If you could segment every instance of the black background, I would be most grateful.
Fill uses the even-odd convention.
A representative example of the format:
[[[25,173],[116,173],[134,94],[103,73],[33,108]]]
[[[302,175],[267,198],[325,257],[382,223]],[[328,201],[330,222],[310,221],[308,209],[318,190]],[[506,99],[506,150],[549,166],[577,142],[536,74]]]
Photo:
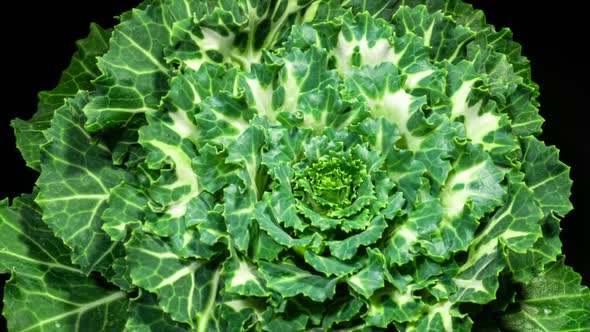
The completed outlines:
[[[567,263],[583,276],[584,283],[590,286],[590,263],[586,255],[590,253],[589,224],[590,219],[589,166],[586,157],[590,150],[586,144],[590,142],[590,131],[582,117],[588,110],[587,57],[582,48],[588,40],[584,25],[590,19],[583,10],[559,5],[541,5],[537,0],[471,0],[476,7],[484,10],[489,22],[498,27],[510,27],[514,34],[514,39],[523,45],[523,52],[532,62],[533,78],[541,87],[541,114],[546,120],[542,139],[548,144],[557,146],[561,151],[561,160],[572,166],[571,175],[574,181],[572,200],[575,208],[562,222],[562,239]],[[9,124],[11,119],[17,117],[28,119],[35,110],[37,101],[36,92],[52,89],[59,79],[61,71],[66,68],[75,49],[75,41],[86,36],[90,22],[96,22],[105,27],[111,27],[117,22],[113,17],[134,6],[139,2],[132,0],[105,0],[57,1],[17,1],[2,5],[0,65],[1,80],[5,87],[0,90],[0,142],[2,166],[0,189],[0,199],[16,196],[23,192],[30,192],[37,175],[27,168],[15,146],[14,136]],[[5,324],[0,316],[0,331]],[[2,287],[6,276],[2,276],[0,281]]]

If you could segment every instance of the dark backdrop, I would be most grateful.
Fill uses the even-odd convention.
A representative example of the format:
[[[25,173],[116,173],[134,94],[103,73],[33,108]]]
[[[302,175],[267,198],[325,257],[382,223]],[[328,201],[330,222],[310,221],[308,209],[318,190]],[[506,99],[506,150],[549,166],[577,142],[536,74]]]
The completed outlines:
[[[541,85],[541,114],[546,120],[542,139],[549,144],[558,146],[561,151],[561,160],[572,166],[571,174],[574,181],[572,200],[575,208],[562,222],[562,238],[567,264],[583,275],[585,285],[590,285],[590,264],[586,255],[590,253],[589,226],[590,215],[589,170],[585,155],[590,151],[586,145],[589,141],[590,130],[582,119],[590,93],[586,77],[587,58],[582,50],[588,29],[583,26],[589,19],[584,11],[560,4],[541,5],[536,0],[470,0],[475,6],[485,11],[489,22],[498,27],[510,27],[514,33],[514,39],[523,45],[524,54],[531,60],[534,80]],[[0,185],[0,199],[16,196],[22,192],[30,192],[36,178],[35,173],[27,168],[16,148],[12,130],[9,126],[10,119],[17,117],[28,119],[35,110],[38,91],[51,89],[57,82],[61,71],[65,69],[75,48],[74,42],[86,35],[90,22],[96,22],[107,28],[117,23],[113,17],[136,5],[137,0],[98,0],[68,1],[51,1],[16,1],[2,7],[3,18],[0,22],[1,40],[0,65],[4,87],[0,91],[0,143],[2,163],[2,181]],[[0,299],[1,289],[7,276],[0,276]],[[0,331],[5,323],[0,316]]]

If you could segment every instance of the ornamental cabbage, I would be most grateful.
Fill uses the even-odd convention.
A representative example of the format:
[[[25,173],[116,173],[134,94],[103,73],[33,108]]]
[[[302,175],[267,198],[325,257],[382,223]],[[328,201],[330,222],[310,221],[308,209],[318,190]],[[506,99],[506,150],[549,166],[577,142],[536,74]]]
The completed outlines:
[[[120,24],[110,31],[93,25],[55,90],[41,93],[38,113],[30,121],[14,120],[18,147],[29,166],[41,173],[32,194],[0,203],[0,272],[13,275],[5,288],[4,312],[10,331],[446,331],[585,331],[590,325],[590,290],[580,285],[580,277],[562,263],[559,220],[571,210],[569,168],[558,160],[558,150],[538,140],[543,120],[537,110],[538,87],[531,79],[529,63],[507,28],[497,31],[485,21],[483,13],[458,0],[148,0],[120,17]]]

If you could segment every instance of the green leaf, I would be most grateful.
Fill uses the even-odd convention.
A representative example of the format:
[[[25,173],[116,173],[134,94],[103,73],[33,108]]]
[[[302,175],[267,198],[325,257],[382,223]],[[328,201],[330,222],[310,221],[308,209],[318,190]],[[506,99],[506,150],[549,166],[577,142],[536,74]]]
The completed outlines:
[[[125,317],[120,314],[125,312],[127,305],[127,293],[120,291],[110,291],[101,287],[90,279],[79,275],[73,275],[67,272],[49,273],[45,275],[33,276],[20,275],[17,271],[5,287],[5,302],[4,314],[9,322],[8,328],[12,330],[45,331],[49,329],[63,328],[72,331],[85,331],[99,326],[109,329],[119,330],[124,327]],[[30,307],[34,305],[34,312]]]
[[[452,90],[450,101],[451,107],[451,119],[462,122],[466,137],[474,144],[481,144],[484,150],[490,154],[495,162],[507,166],[513,166],[519,155],[520,149],[517,140],[512,134],[511,123],[508,116],[497,111],[499,107],[498,102],[488,99],[491,97],[495,99],[501,99],[501,105],[506,102],[505,90],[494,97],[494,91],[487,91],[483,92],[479,82],[483,80],[484,86],[491,86],[492,75],[486,76],[487,65],[478,64],[479,59],[475,58],[474,63],[463,61],[455,65],[447,64],[449,84]],[[510,86],[505,81],[496,83],[501,87]],[[497,68],[495,63],[488,68]],[[516,74],[511,75],[521,80]],[[475,52],[481,52],[475,47]],[[484,66],[484,68],[477,68],[477,66]]]
[[[252,236],[255,240],[250,242],[250,246],[249,251],[252,255],[252,259],[256,261],[262,260],[271,261],[271,262],[277,260],[280,253],[285,250],[285,248],[272,239],[267,233],[258,229],[254,228],[253,236]]]
[[[294,332],[304,331],[309,319],[305,314],[301,313],[296,313],[298,314],[282,315],[267,320],[267,321],[263,326],[263,330],[271,332],[279,330],[283,331]],[[287,316],[289,317],[282,317]]]
[[[523,163],[523,170],[525,174],[525,182],[530,189],[535,193],[535,198],[539,203],[545,214],[556,212],[560,217],[565,215],[574,208],[569,199],[571,191],[572,182],[569,175],[569,167],[559,160],[559,151],[554,147],[547,147],[540,141],[535,138],[524,138],[522,142],[524,152]]]
[[[507,99],[507,104],[502,109],[503,111],[508,113],[512,122],[511,126],[513,134],[517,136],[524,137],[531,135],[537,135],[542,131],[541,127],[545,120],[539,115],[539,103],[535,99],[539,96],[538,87],[537,85],[532,86],[520,85]]]
[[[208,63],[200,67],[197,71],[189,69],[185,69],[172,79],[170,83],[170,90],[163,100],[164,109],[171,111],[182,111],[188,114],[198,111],[200,103],[210,97],[215,96],[218,92],[223,91],[230,92],[234,90],[235,76],[231,71],[226,70],[223,66]]]
[[[15,131],[16,143],[28,166],[40,172],[40,146],[48,141],[42,132],[49,128],[54,111],[64,104],[65,99],[74,97],[79,90],[92,90],[93,86],[90,82],[100,74],[96,64],[96,57],[107,52],[109,45],[110,30],[104,30],[96,24],[91,24],[89,36],[77,42],[78,49],[72,58],[70,65],[63,73],[57,86],[52,90],[39,93],[39,103],[35,115],[29,120],[14,119],[11,124]]]
[[[304,254],[304,258],[306,263],[307,263],[317,271],[324,273],[328,277],[333,275],[338,277],[344,275],[348,275],[360,270],[364,263],[360,260],[353,260],[349,262],[346,262],[333,257],[327,257],[321,256],[307,249]]]
[[[427,315],[422,315],[417,322],[408,324],[406,326],[406,331],[425,331],[466,332],[471,331],[472,323],[468,316],[461,314],[457,308],[453,307],[451,302],[446,302],[444,301],[428,307]]]
[[[436,61],[443,61],[454,62],[455,59],[461,58],[464,53],[464,47],[468,41],[472,39],[474,34],[471,30],[460,25],[455,24],[449,17],[445,17],[441,12],[428,13],[427,6],[417,6],[413,8],[402,7],[396,12],[393,18],[392,23],[396,30],[396,34],[403,35],[410,32],[422,38],[424,45],[431,48],[430,57]]]
[[[265,188],[260,188],[259,183],[261,160],[262,158],[261,153],[265,140],[265,135],[261,128],[253,126],[247,130],[236,140],[228,146],[228,152],[227,163],[239,165],[242,167],[242,171],[237,174],[243,182],[244,187],[247,188],[255,193],[257,197],[261,197],[261,191]]]
[[[280,264],[276,264],[265,262],[261,262],[259,271],[265,280],[268,287],[277,292],[284,297],[292,297],[296,295],[301,294],[317,302],[322,302],[333,297],[335,293],[335,287],[338,279],[330,279],[312,274],[305,270],[299,268],[295,265],[289,262],[283,262]]]
[[[370,13],[372,17],[378,18],[382,18],[387,21],[391,20],[395,7],[396,3],[386,0],[346,0],[341,2],[344,8],[350,8],[354,14],[357,14],[366,12]]]
[[[368,298],[378,289],[384,287],[385,263],[385,258],[378,249],[373,249],[367,248],[367,261],[362,269],[357,273],[347,279],[347,282],[352,289],[366,298]]]
[[[151,183],[148,193],[151,198],[159,207],[159,212],[165,211],[162,217],[168,224],[174,223],[187,224],[186,218],[192,202],[204,190],[200,180],[194,173],[193,166],[193,160],[196,156],[195,148],[191,141],[198,130],[188,114],[181,111],[164,113],[160,112],[148,115],[148,125],[142,127],[139,131],[139,142],[144,148],[147,155],[147,167],[156,170],[165,169],[156,180]],[[173,235],[172,231],[163,227],[156,226],[157,231],[165,235]]]
[[[185,231],[173,236],[169,241],[173,248],[172,250],[180,256],[186,258],[193,258],[210,260],[223,253],[227,247],[227,242],[224,237],[225,233],[225,226],[222,218],[219,213],[215,213],[209,215],[195,227],[188,228]]]
[[[42,220],[42,210],[33,202],[34,195],[25,195],[14,200],[12,207],[8,206],[8,200],[3,200],[0,205],[1,218],[0,247],[0,268],[5,272],[14,271],[35,275],[55,269],[60,269],[75,274],[83,274],[82,270],[72,264],[69,256],[71,250],[57,239],[53,233]]]
[[[289,32],[291,25],[298,23],[301,19],[298,13],[306,8],[311,1],[307,0],[297,1],[281,0],[273,3],[266,1],[238,0],[234,1],[205,2],[197,11],[205,15],[197,15],[196,19],[183,20],[173,28],[171,37],[174,46],[167,58],[182,62],[185,65],[196,70],[206,63],[230,64],[248,70],[252,64],[259,63],[263,54],[263,50],[273,48],[282,43]]]
[[[555,261],[561,252],[562,246],[559,236],[561,230],[559,224],[560,220],[556,217],[550,214],[541,222],[542,236],[535,242],[534,246],[524,253],[518,253],[512,251],[508,252],[506,259],[511,272],[515,281],[522,283],[527,283],[533,278],[543,271],[544,267],[547,263]]]
[[[302,206],[297,201],[291,189],[294,173],[291,165],[284,162],[282,162],[271,169],[275,181],[272,185],[273,191],[265,193],[262,199],[262,204],[268,204],[270,209],[276,214],[279,221],[286,227],[292,228],[299,231],[303,231],[307,226],[298,214],[298,208],[301,212]],[[324,229],[325,219],[320,216],[316,219],[311,214],[305,214],[311,218],[311,224]]]
[[[433,180],[433,186],[439,186],[443,184],[452,168],[451,164],[449,160],[456,158],[458,148],[456,139],[460,134],[459,124],[455,122],[451,122],[445,119],[437,120],[442,123],[432,131],[430,135],[426,136],[422,142],[420,148],[416,153],[415,158],[423,164],[427,173]],[[432,118],[436,118],[434,115]]]
[[[85,93],[79,93],[75,98],[70,100],[55,112],[50,128],[44,133],[49,142],[41,147],[41,161],[42,173],[38,180],[39,194],[35,199],[43,211],[43,219],[67,245],[73,249],[72,262],[79,265],[86,274],[92,271],[105,271],[122,249],[120,243],[112,241],[102,228],[101,215],[107,207],[107,202],[110,196],[110,189],[121,183],[128,175],[124,170],[116,168],[112,165],[109,149],[84,131],[84,116],[81,110],[87,99]]]
[[[249,127],[249,123],[255,114],[249,110],[244,97],[236,97],[228,93],[222,93],[204,101],[201,105],[202,111],[196,115],[196,124],[200,131],[200,139],[204,141],[219,144],[228,145],[242,135]]]
[[[464,302],[486,303],[495,298],[495,294],[498,287],[498,274],[506,265],[502,248],[519,253],[523,253],[530,249],[542,235],[539,223],[543,216],[542,212],[535,199],[533,192],[521,183],[511,185],[508,194],[507,203],[490,217],[486,225],[473,241],[473,244],[469,251],[467,262],[460,267],[458,275],[453,279],[459,289],[455,295],[456,300]]]
[[[558,261],[547,265],[544,271],[522,287],[517,297],[517,303],[514,307],[515,311],[503,313],[501,317],[501,326],[511,331],[585,331],[590,325],[590,289],[581,285],[581,277],[570,268],[564,265],[563,258]]]
[[[454,163],[453,168],[446,181],[441,193],[440,200],[445,212],[445,217],[440,225],[444,243],[450,251],[462,250],[467,247],[474,234],[477,220],[493,210],[501,204],[505,194],[504,190],[500,184],[504,177],[503,173],[497,168],[489,156],[478,147],[468,144],[465,149]],[[470,211],[467,216],[466,211]]]
[[[128,331],[139,332],[161,331],[164,332],[175,332],[188,331],[190,330],[189,326],[173,321],[158,305],[156,296],[146,293],[137,298],[130,301],[128,310],[129,314],[129,317],[125,326]]]
[[[404,34],[397,36],[393,33],[393,29],[389,23],[373,17],[373,12],[364,12],[356,13],[355,8],[375,5],[388,12],[387,8],[395,7],[395,3],[379,1],[373,1],[369,4],[359,4],[366,1],[346,1],[345,7],[352,5],[353,13],[358,14],[354,16],[338,7],[336,1],[330,1],[332,8],[323,3],[319,3],[314,14],[319,21],[312,24],[306,24],[294,27],[290,40],[287,44],[287,49],[298,48],[304,49],[318,47],[327,50],[337,62],[337,68],[341,76],[345,76],[352,67],[377,66],[386,62],[392,63],[408,76],[404,86],[413,92],[432,93],[437,99],[444,95],[444,83],[442,79],[442,71],[429,62],[429,47],[423,43],[422,39],[413,34]],[[319,18],[325,14],[324,9],[339,13],[342,17],[331,21]],[[388,14],[386,21],[390,20],[392,15]]]
[[[386,240],[383,251],[389,265],[395,264],[402,265],[412,260],[420,251],[420,245],[435,254],[439,250],[432,250],[442,247],[439,243],[443,240],[436,234],[443,217],[443,208],[437,200],[428,200],[415,206],[413,211],[409,215],[407,219],[392,229]]]
[[[353,298],[350,300],[340,300],[338,304],[328,307],[328,311],[322,322],[322,327],[326,329],[331,329],[332,325],[336,323],[345,322],[351,319],[362,309],[363,303],[357,299]]]
[[[245,190],[243,193],[237,185],[233,184],[226,187],[224,193],[227,201],[224,213],[226,220],[228,233],[231,235],[233,242],[238,249],[242,251],[246,251],[251,241],[250,230],[255,214],[256,195],[254,191],[250,190]]]
[[[321,242],[321,236],[317,233],[315,233],[298,238],[292,236],[280,227],[280,220],[277,216],[281,215],[275,211],[272,207],[269,196],[265,195],[262,201],[257,204],[254,211],[254,216],[261,230],[265,231],[275,242],[288,248],[297,247],[303,247],[310,246],[315,247],[320,240]]]
[[[4,292],[4,308],[3,315],[8,319],[8,329],[16,331],[42,331],[60,329],[66,329],[72,331],[84,331],[100,326],[109,329],[119,330],[123,328],[126,318],[124,313],[127,306],[127,292],[110,290],[93,279],[88,277],[77,267],[69,261],[70,250],[58,239],[41,219],[41,211],[34,202],[31,194],[14,200],[12,207],[8,207],[7,200],[0,202],[0,270],[12,272],[12,277],[7,283]]]
[[[336,58],[338,71],[341,75],[345,75],[352,67],[375,66],[385,62],[394,62],[399,56],[390,41],[393,35],[393,29],[390,24],[383,20],[376,20],[368,13],[363,13],[354,17],[348,13],[342,17],[343,22],[341,30],[338,36],[338,41],[333,52]]]
[[[329,54],[324,50],[316,47],[312,47],[303,51],[297,48],[293,49],[282,58],[271,58],[276,64],[281,66],[277,74],[281,85],[273,91],[272,97],[273,107],[278,114],[279,121],[282,117],[294,117],[300,128],[306,128],[320,133],[326,128],[343,128],[365,116],[364,109],[355,105],[351,105],[343,100],[338,91],[339,82],[337,72],[329,67]],[[270,115],[269,119],[273,120],[277,115]],[[250,84],[250,88],[255,88],[254,84]]]
[[[373,244],[379,239],[380,239],[387,225],[383,218],[380,216],[376,216],[371,222],[368,228],[357,234],[350,236],[343,240],[326,241],[327,245],[328,245],[333,256],[340,259],[345,260],[351,259],[357,252],[360,246],[365,246]]]
[[[132,292],[136,290],[136,286],[132,282],[130,274],[130,270],[128,265],[124,257],[117,257],[113,263],[110,269],[105,276],[109,282],[115,285],[121,289],[127,292]]]
[[[265,306],[264,302],[254,298],[243,298],[239,296],[230,294],[225,294],[221,307],[221,314],[226,324],[228,331],[246,330],[257,323],[261,316]]]
[[[209,266],[202,260],[188,260],[174,254],[170,246],[159,238],[145,234],[140,231],[134,231],[130,240],[125,244],[127,252],[127,260],[130,267],[131,275],[134,284],[158,295],[158,305],[176,321],[186,323],[193,327],[203,331],[208,328],[215,329],[219,322],[217,295],[220,279],[220,271]]]
[[[375,326],[383,328],[387,327],[393,322],[402,322],[415,321],[421,316],[421,312],[424,307],[424,303],[417,298],[413,296],[411,288],[406,291],[400,291],[393,288],[389,287],[378,291],[371,298],[367,306],[367,310],[363,318],[369,326]]]
[[[143,114],[156,111],[160,98],[166,94],[169,88],[168,81],[172,74],[170,70],[162,58],[163,50],[169,43],[169,29],[166,25],[167,8],[156,2],[147,5],[142,9],[135,9],[122,15],[120,24],[114,28],[109,51],[98,60],[98,64],[101,74],[94,82],[97,89],[89,104],[84,107],[84,112],[89,119],[85,126],[91,133],[104,129],[130,125],[135,126],[143,121]]]
[[[374,119],[368,118],[353,127],[352,131],[361,135],[366,139],[371,150],[379,152],[385,159],[386,163],[394,162],[396,155],[396,148],[395,144],[401,137],[396,124],[382,117]]]
[[[201,181],[203,188],[210,193],[215,193],[224,188],[229,183],[234,183],[239,180],[237,172],[240,168],[236,165],[227,163],[226,161],[228,157],[227,149],[218,148],[208,144],[199,150],[200,154],[193,159],[193,163],[196,174]]]
[[[405,144],[413,150],[417,150],[420,146],[423,140],[418,133],[415,132],[412,124],[415,120],[413,118],[420,118],[420,109],[426,102],[426,98],[419,96],[415,96],[405,91],[404,88],[406,77],[399,73],[399,69],[392,63],[386,62],[374,67],[352,68],[348,73],[344,81],[346,89],[343,94],[353,96],[362,100],[367,104],[373,118],[383,117],[390,122],[396,124],[399,130],[400,135],[405,139]]]
[[[236,253],[233,253],[232,257],[227,259],[224,264],[221,274],[225,282],[224,290],[227,292],[245,296],[256,296],[260,297],[267,296],[270,294],[261,279],[257,271],[256,267],[244,259],[239,258]]]
[[[102,216],[103,223],[102,228],[110,237],[114,241],[120,241],[126,238],[127,232],[127,228],[133,224],[139,224],[144,220],[146,207],[148,203],[147,198],[137,189],[126,183],[123,183],[111,189],[108,203],[108,207],[104,212]]]

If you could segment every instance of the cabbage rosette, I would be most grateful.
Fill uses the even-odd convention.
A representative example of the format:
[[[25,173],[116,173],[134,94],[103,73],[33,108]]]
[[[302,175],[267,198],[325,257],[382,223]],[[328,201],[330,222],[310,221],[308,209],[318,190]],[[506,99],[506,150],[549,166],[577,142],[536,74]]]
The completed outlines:
[[[375,331],[562,330],[581,331],[590,324],[590,290],[580,285],[580,277],[562,263],[558,221],[571,210],[569,168],[558,160],[558,151],[537,139],[543,120],[537,112],[538,86],[531,81],[529,64],[507,29],[497,31],[486,23],[482,13],[459,1],[384,1],[292,0],[188,1],[148,1],[121,16],[121,23],[111,31],[94,26],[56,89],[42,94],[39,111],[31,121],[14,120],[18,144],[29,166],[41,172],[35,192],[0,206],[1,272],[12,272],[4,300],[10,330],[48,331],[63,327],[70,330],[191,331]]]

